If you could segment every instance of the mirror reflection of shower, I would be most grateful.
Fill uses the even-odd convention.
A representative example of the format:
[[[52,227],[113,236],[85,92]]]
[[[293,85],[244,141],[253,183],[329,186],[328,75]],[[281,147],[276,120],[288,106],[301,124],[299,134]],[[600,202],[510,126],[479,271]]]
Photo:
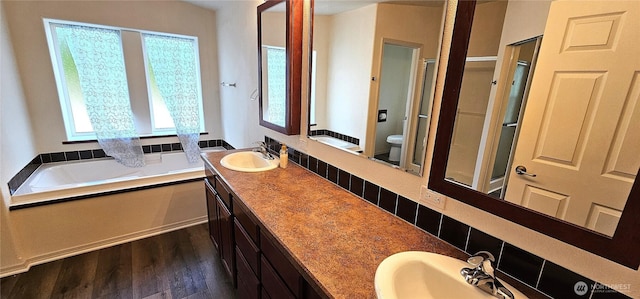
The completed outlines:
[[[375,132],[375,142],[374,159],[389,163],[416,174],[420,173],[424,159],[425,140],[430,120],[431,100],[435,61],[420,59],[420,45],[393,41],[385,41],[383,47],[378,102],[378,120]]]

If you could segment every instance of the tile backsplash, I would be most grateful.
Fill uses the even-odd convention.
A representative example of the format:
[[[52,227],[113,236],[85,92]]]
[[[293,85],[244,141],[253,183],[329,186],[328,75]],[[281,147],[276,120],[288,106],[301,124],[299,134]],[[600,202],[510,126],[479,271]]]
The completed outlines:
[[[622,293],[571,271],[470,226],[404,197],[328,163],[289,147],[289,160],[311,171],[379,207],[470,254],[483,250],[489,251],[496,257],[497,270],[511,277],[552,298],[630,298]],[[265,136],[265,142],[272,153],[278,154],[280,147],[280,142],[269,137]],[[581,285],[586,286],[585,294],[574,289]],[[631,286],[614,286],[622,288]]]

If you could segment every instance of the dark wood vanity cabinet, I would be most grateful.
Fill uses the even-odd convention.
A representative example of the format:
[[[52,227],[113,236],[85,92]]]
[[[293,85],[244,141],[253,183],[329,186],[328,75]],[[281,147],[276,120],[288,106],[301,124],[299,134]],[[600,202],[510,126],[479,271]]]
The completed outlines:
[[[206,170],[207,176],[205,179],[209,231],[210,237],[219,254],[219,256],[226,271],[232,279],[234,286],[236,286],[235,246],[234,237],[234,230],[232,210],[232,196],[225,184],[220,181],[218,176],[208,175],[212,171]]]
[[[240,199],[233,194],[219,176],[213,175],[213,171],[207,168],[205,183],[210,236],[219,253],[223,265],[234,282],[237,289],[237,295],[239,299],[302,298],[309,299],[327,297],[320,295],[313,289],[282,251],[260,227],[260,223]]]

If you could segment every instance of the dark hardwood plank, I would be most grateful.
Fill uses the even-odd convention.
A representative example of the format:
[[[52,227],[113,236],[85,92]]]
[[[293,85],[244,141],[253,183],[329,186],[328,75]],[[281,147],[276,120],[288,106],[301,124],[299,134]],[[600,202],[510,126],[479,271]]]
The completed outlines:
[[[170,289],[169,282],[164,274],[165,270],[165,266],[159,236],[139,240],[132,243],[132,268],[133,298],[144,298],[161,292]]]
[[[93,298],[133,298],[132,281],[132,246],[130,242],[122,245],[103,249],[99,251],[98,261],[93,292]]]
[[[4,278],[0,280],[0,299],[4,299],[8,298],[9,294],[10,294],[17,282],[19,276],[17,275],[13,275]]]
[[[63,260],[60,271],[50,298],[89,298],[92,296],[93,288],[93,282],[96,274],[98,255],[98,251],[88,252],[68,259]]]
[[[63,262],[62,260],[55,261],[40,265],[33,266],[28,272],[17,275],[11,279],[16,279],[15,284],[9,293],[6,295],[4,290],[0,290],[3,298],[32,298],[36,299],[45,298],[49,298],[53,290]]]
[[[195,253],[200,259],[199,267],[204,274],[207,286],[210,294],[214,294],[213,298],[236,298],[235,290],[230,287],[232,283],[222,266],[218,258],[217,260],[218,254],[208,234],[207,226],[194,226],[186,229],[186,230],[195,249]],[[216,257],[215,259],[210,258],[212,255]]]
[[[111,247],[88,253],[32,267],[28,272],[0,279],[0,299],[49,298],[146,298],[152,299],[209,298],[237,298],[230,279],[226,275],[217,253],[208,235],[208,229],[205,223],[180,230]]]
[[[163,251],[168,272],[167,274],[171,283],[172,298],[184,298],[188,296],[199,292],[207,288],[204,276],[197,265],[199,261],[186,231],[182,230],[162,235],[163,241]]]

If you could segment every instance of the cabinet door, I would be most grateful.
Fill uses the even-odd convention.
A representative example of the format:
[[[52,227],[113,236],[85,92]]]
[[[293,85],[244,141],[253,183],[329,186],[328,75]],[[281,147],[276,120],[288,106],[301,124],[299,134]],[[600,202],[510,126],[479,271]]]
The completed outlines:
[[[266,292],[271,298],[286,299],[295,299],[296,297],[282,280],[275,269],[271,265],[265,258],[266,257],[262,256],[261,261],[261,276],[263,287]]]
[[[252,270],[241,252],[237,246],[236,249],[237,280],[238,290],[237,294],[239,299],[259,299],[261,290],[260,289],[260,283],[256,276]]]
[[[218,215],[217,202],[215,192],[208,181],[205,178],[206,201],[207,205],[209,234],[212,241],[219,255],[220,255],[219,245],[220,243],[220,233]]]
[[[232,279],[234,287],[236,287],[235,259],[233,231],[234,227],[233,222],[233,217],[222,200],[219,197],[216,202],[218,206],[218,211],[220,235],[220,243],[219,250],[221,254],[222,262],[227,272]]]

